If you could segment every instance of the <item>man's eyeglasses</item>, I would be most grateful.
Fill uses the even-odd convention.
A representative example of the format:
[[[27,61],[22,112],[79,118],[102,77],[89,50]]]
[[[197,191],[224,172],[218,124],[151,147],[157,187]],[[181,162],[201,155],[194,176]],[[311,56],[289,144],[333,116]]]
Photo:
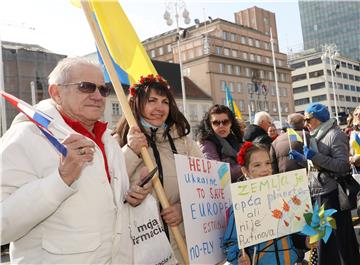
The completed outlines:
[[[88,93],[88,94],[93,93],[97,90],[95,89],[98,88],[100,93],[102,97],[107,97],[110,93],[111,88],[110,87],[105,85],[101,85],[97,86],[96,84],[91,82],[87,82],[83,81],[84,82],[72,83],[62,84],[59,86],[66,86],[73,85],[77,85],[78,90],[84,93]]]
[[[308,118],[304,119],[305,122],[308,123],[310,122],[312,118]]]
[[[230,120],[228,119],[224,119],[226,120],[218,121],[220,120],[215,120],[211,122],[213,126],[216,126],[217,127],[221,125],[222,124],[224,126],[228,126],[230,124]]]

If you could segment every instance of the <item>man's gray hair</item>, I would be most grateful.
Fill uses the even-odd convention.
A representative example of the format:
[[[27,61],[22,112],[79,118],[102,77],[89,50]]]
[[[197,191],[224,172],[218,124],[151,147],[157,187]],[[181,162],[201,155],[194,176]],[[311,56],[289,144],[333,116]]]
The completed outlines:
[[[289,115],[288,116],[288,124],[293,128],[297,130],[302,130],[304,127],[304,116],[302,114],[298,113],[293,113]]]
[[[259,126],[261,122],[265,120],[270,120],[268,121],[272,122],[272,117],[267,113],[268,112],[263,111],[255,113],[254,120],[254,124]]]
[[[72,58],[65,58],[59,61],[57,65],[49,75],[48,77],[48,81],[49,85],[56,84],[64,84],[68,82],[69,78],[69,76],[73,68],[74,67],[82,65],[89,66],[97,67],[101,70],[102,69],[100,65],[101,64],[96,63],[93,61],[80,57],[74,57]]]

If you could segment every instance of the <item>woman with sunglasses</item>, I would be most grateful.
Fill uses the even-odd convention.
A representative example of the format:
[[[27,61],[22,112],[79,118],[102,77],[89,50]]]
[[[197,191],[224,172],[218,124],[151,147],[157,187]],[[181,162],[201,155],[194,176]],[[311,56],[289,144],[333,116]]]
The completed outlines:
[[[181,210],[180,199],[175,163],[174,154],[180,154],[188,156],[202,157],[202,153],[197,145],[188,135],[190,131],[190,126],[183,114],[179,111],[167,81],[160,76],[149,75],[146,77],[142,77],[139,82],[130,87],[129,103],[139,127],[130,127],[124,117],[120,119],[115,132],[124,153],[128,174],[131,177],[130,182],[132,183],[138,180],[140,175],[140,169],[145,165],[140,156],[140,151],[142,146],[149,146],[150,155],[159,172],[159,177],[164,189],[170,204],[168,208],[161,210],[161,216],[164,222],[165,231],[170,238],[171,245],[179,264],[185,264],[175,241],[172,235],[168,233],[168,226],[179,226],[181,232],[184,238],[184,232],[183,219]]]
[[[225,106],[216,104],[210,108],[208,112],[204,116],[201,122],[198,130],[197,137],[200,147],[206,158],[208,159],[226,162],[230,163],[231,177],[232,182],[236,182],[242,177],[241,168],[236,161],[236,155],[242,144],[242,135],[239,124],[231,110]]]
[[[352,166],[353,165],[356,169],[356,170],[360,175],[360,105],[355,108],[355,109],[353,113],[352,130],[350,136],[350,155],[349,160]]]

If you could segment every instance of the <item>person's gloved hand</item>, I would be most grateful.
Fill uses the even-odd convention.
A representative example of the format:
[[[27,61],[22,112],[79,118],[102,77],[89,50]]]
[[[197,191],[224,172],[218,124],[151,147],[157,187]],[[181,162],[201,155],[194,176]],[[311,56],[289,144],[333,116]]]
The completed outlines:
[[[290,150],[288,154],[289,154],[289,159],[292,160],[300,161],[304,161],[306,160],[304,155],[299,152],[295,150]]]
[[[306,159],[310,160],[315,156],[316,152],[309,148],[305,145],[304,144],[303,151],[304,149],[304,154]]]

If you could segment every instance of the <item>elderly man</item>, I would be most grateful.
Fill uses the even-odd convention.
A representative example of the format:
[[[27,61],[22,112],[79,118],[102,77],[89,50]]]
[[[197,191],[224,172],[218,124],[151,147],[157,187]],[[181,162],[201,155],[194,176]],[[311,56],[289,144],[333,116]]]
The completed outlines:
[[[272,139],[268,136],[268,132],[267,134],[269,128],[272,123],[272,119],[270,115],[266,112],[265,111],[261,111],[256,113],[254,119],[254,124],[249,125],[246,129],[244,135],[243,139],[246,141],[263,144],[267,145],[270,148],[272,141]]]
[[[288,131],[278,136],[272,143],[271,150],[270,150],[273,172],[274,174],[282,172],[285,172],[302,168],[306,167],[306,161],[298,161],[290,159],[288,155],[290,150],[289,142],[289,138]],[[297,134],[303,139],[303,134],[302,130],[304,129],[304,115],[297,113],[293,113],[288,116],[288,123],[292,129],[294,129]],[[303,142],[297,141],[291,141],[291,150],[295,150],[300,153],[303,149]]]
[[[129,204],[138,205],[151,190],[150,183],[142,188],[135,184],[129,190],[129,181],[123,156],[120,147],[107,129],[105,123],[99,121],[103,113],[105,105],[105,98],[109,93],[109,88],[105,86],[102,72],[99,66],[79,58],[66,58],[59,63],[49,76],[49,93],[52,98],[41,102],[36,107],[55,119],[55,123],[63,127],[67,132],[53,130],[55,137],[62,140],[62,144],[68,149],[66,157],[60,155],[38,128],[23,115],[18,115],[7,132],[1,140],[0,152],[1,160],[0,174],[1,178],[1,245],[10,242],[10,258],[12,263],[41,264],[65,263],[80,264],[130,263],[128,257],[120,255],[120,249],[131,245],[128,224],[128,216]],[[147,174],[144,169],[142,177]],[[124,198],[128,203],[124,204]]]
[[[319,252],[319,265],[334,264],[345,265],[356,264],[360,264],[360,259],[357,240],[353,229],[350,210],[341,209],[339,201],[339,184],[348,176],[350,168],[348,159],[349,149],[347,136],[337,125],[335,119],[331,119],[327,107],[318,103],[311,103],[305,110],[305,124],[308,128],[310,132],[310,141],[309,146],[304,146],[304,155],[307,160],[311,160],[315,169],[310,172],[310,190],[313,201],[317,201],[320,207],[323,203],[326,209],[332,208],[338,210],[333,216],[336,221],[336,229],[331,235],[327,243],[320,241],[318,246]]]

